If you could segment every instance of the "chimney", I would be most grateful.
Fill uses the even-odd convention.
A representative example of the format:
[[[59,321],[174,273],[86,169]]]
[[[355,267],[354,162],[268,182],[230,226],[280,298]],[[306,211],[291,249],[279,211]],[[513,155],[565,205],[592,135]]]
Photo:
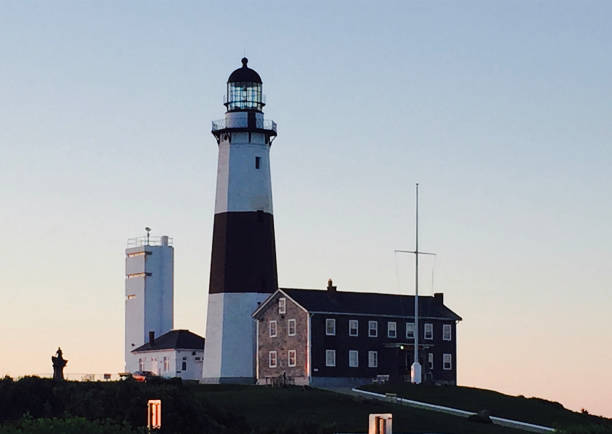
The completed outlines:
[[[328,282],[327,291],[335,293],[337,288],[336,286],[333,286],[333,282],[331,278],[327,280],[329,281]]]
[[[154,343],[155,335],[155,331],[149,331],[149,344],[152,346]]]
[[[442,293],[434,293],[434,301],[436,304],[443,305],[444,299],[444,294]]]

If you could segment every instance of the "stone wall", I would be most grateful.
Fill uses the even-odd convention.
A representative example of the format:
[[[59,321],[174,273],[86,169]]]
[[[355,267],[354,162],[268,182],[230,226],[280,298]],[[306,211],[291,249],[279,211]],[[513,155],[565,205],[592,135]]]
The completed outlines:
[[[308,378],[308,313],[281,293],[277,292],[258,316],[258,345],[257,349],[258,367],[257,384],[271,384],[272,378],[286,376],[288,382],[296,384],[307,384]],[[296,367],[288,367],[288,354],[289,350],[296,350]],[[269,351],[277,351],[277,364],[275,368],[269,366]],[[291,318],[296,320],[295,336],[288,336],[288,322]],[[278,300],[283,296],[286,300],[286,314],[279,314]],[[276,321],[276,337],[271,337],[269,331],[269,321]]]

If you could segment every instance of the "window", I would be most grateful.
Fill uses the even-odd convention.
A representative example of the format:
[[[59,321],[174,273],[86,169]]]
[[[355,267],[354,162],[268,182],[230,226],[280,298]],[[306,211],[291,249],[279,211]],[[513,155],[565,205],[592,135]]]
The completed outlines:
[[[136,273],[128,274],[127,277],[128,279],[135,278],[144,277],[148,274],[144,272],[138,272],[140,273]]]
[[[186,371],[187,369],[187,364],[186,357],[183,357],[182,364],[182,371]]]
[[[443,353],[443,369],[446,370],[452,370],[452,354],[445,353],[444,355]]]
[[[396,338],[397,336],[397,331],[396,322],[388,322],[388,338]]]
[[[286,312],[286,299],[285,297],[281,297],[278,301],[278,313],[281,314],[285,314]]]
[[[335,335],[336,333],[336,326],[335,319],[326,319],[326,335]]]
[[[376,368],[378,364],[378,362],[377,351],[368,351],[368,367],[372,368]]]
[[[139,371],[144,371],[144,364],[142,359],[140,358],[138,359]]]
[[[326,350],[326,366],[329,367],[335,367],[336,365],[336,351],[334,350]]]
[[[146,253],[143,251],[139,252],[128,253],[127,256],[130,257],[145,256]]]
[[[376,321],[369,321],[368,324],[368,336],[371,337],[377,337],[378,326],[378,322]]]
[[[272,368],[276,368],[277,366],[277,351],[270,351],[269,354],[269,367]]]
[[[272,337],[276,337],[277,335],[277,322],[274,320],[270,320],[269,323],[269,336]]]
[[[168,357],[163,357],[163,359],[164,371],[168,371],[169,369],[169,362],[167,358]]]
[[[349,320],[349,336],[358,336],[358,320]]]
[[[288,353],[288,366],[291,367],[295,367],[296,365],[296,350],[289,350]]]
[[[260,169],[260,162],[261,158],[259,157],[255,157],[255,167],[256,169]]]
[[[130,294],[128,295],[127,296],[127,300],[131,300],[136,298],[136,295],[134,294]]]
[[[428,357],[429,369],[432,370],[434,369],[434,354],[432,353],[428,353]]]
[[[429,323],[425,323],[424,326],[424,339],[428,340],[432,340],[433,338],[433,324]]]
[[[295,336],[296,334],[296,320],[294,319],[289,319],[288,322],[288,336]]]
[[[406,324],[406,338],[410,339],[414,339],[415,325],[413,322],[409,322],[407,323]]]
[[[444,324],[443,327],[443,340],[446,341],[451,341],[452,332],[451,325],[449,324]]]

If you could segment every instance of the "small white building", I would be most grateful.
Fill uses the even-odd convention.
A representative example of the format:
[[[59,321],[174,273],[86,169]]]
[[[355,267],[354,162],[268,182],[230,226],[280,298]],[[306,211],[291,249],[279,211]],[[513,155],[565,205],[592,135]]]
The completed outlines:
[[[187,330],[172,330],[155,339],[154,332],[150,334],[149,342],[137,348],[131,352],[133,357],[137,364],[137,371],[148,371],[165,378],[179,377],[185,380],[200,380],[202,374],[205,339]]]

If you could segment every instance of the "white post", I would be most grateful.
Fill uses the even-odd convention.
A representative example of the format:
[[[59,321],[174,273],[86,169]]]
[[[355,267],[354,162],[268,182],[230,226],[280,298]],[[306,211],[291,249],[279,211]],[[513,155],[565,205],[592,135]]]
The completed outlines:
[[[392,414],[388,413],[384,414],[369,414],[369,423],[368,434],[392,434]]]

